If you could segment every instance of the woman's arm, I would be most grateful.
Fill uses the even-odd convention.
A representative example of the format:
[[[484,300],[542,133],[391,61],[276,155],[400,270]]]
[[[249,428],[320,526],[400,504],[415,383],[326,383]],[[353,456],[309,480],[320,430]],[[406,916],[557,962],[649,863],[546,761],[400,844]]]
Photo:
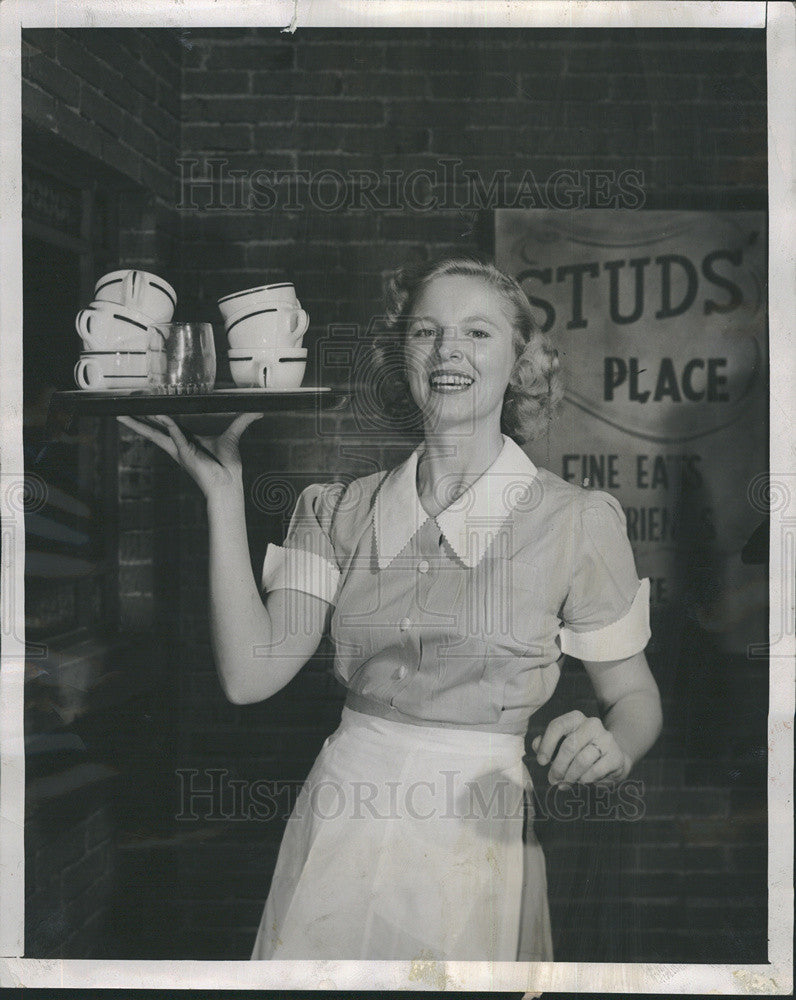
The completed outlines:
[[[662,725],[662,712],[659,692],[643,651],[625,659],[613,661],[583,661],[594,688],[604,718],[587,718],[580,710],[568,713],[551,721],[542,737],[537,737],[533,744],[539,764],[546,764],[550,761],[549,781],[565,783],[620,780],[627,776],[632,767],[650,748],[659,736]]]
[[[331,603],[294,589],[279,589],[268,593],[263,603],[251,569],[246,531],[243,486],[239,487],[223,495],[213,494],[208,497],[210,622],[213,652],[221,684],[228,699],[237,704],[247,704],[267,699],[287,684],[315,652],[328,625]]]
[[[592,682],[602,714],[605,729],[611,733],[619,746],[629,758],[628,770],[647,753],[659,736],[662,728],[662,710],[658,687],[649,668],[644,652],[640,652],[624,660],[601,662],[582,661]]]
[[[202,449],[197,448],[170,417],[161,414],[145,422],[123,415],[116,419],[162,449],[193,478],[206,497],[210,538],[210,611],[211,641],[221,685],[229,700],[241,704],[265,700],[286,685],[316,651],[329,619],[330,602],[294,589],[277,589],[267,595],[264,606],[251,569],[246,531],[243,481],[239,441],[244,429],[263,414],[251,413],[238,415],[221,436],[196,438]]]

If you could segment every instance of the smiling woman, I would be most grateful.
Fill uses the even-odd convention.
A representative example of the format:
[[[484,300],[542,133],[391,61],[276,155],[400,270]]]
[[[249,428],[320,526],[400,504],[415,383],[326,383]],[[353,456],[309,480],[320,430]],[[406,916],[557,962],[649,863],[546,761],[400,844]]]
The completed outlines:
[[[340,726],[324,745],[288,823],[252,957],[532,961],[552,959],[544,856],[530,826],[523,830],[523,809],[530,809],[530,777],[522,760],[529,717],[549,699],[558,681],[561,650],[583,658],[605,714],[603,720],[572,711],[554,720],[533,747],[554,782],[609,782],[622,779],[655,740],[661,725],[659,695],[642,653],[648,638],[648,582],[637,579],[620,506],[610,496],[579,490],[533,464],[518,444],[543,431],[562,396],[556,352],[534,328],[527,299],[515,282],[490,265],[471,260],[452,260],[399,271],[389,289],[390,326],[373,344],[395,418],[418,418],[425,440],[400,467],[343,484],[315,484],[300,497],[283,547],[269,546],[262,577],[267,593],[294,587],[331,605],[330,631],[335,643],[335,675],[349,691]]]
[[[500,428],[520,444],[541,436],[561,403],[563,392],[557,353],[547,338],[537,330],[527,297],[515,282],[489,263],[467,258],[404,266],[395,275],[389,287],[387,305],[388,329],[374,337],[374,366],[388,377],[379,380],[382,386],[380,402],[387,414],[397,420],[421,423],[421,411],[414,394],[425,374],[423,357],[430,349],[417,345],[417,341],[430,340],[433,345],[440,337],[492,341],[491,346],[478,349],[482,357],[491,357],[502,347],[504,362],[511,359],[501,399]],[[449,303],[457,302],[457,317],[433,316],[432,308],[445,313]],[[468,291],[469,310],[458,296]],[[439,363],[440,375],[454,368]],[[475,372],[464,370],[460,374],[475,379]],[[446,388],[439,383],[434,390],[443,394]],[[413,387],[411,380],[413,371],[418,376]]]
[[[283,688],[312,657],[327,630],[335,644],[334,674],[348,691],[339,726],[323,745],[288,820],[251,958],[310,959],[528,961],[553,959],[544,860],[540,845],[523,815],[531,810],[531,778],[523,760],[529,719],[553,695],[563,651],[583,659],[604,713],[602,719],[571,711],[553,720],[532,748],[554,782],[612,782],[622,779],[656,739],[661,726],[660,699],[642,651],[648,640],[648,582],[638,580],[619,504],[610,496],[572,486],[533,463],[518,444],[544,428],[561,395],[555,352],[533,329],[527,302],[517,284],[490,265],[458,260],[398,273],[390,289],[391,329],[373,347],[392,364],[396,408],[412,406],[422,425],[423,441],[401,465],[348,483],[313,483],[300,494],[283,545],[268,545],[259,594],[249,566],[238,440],[255,415],[239,416],[221,437],[204,441],[217,460],[212,462],[166,417],[163,431],[123,418],[182,464],[208,497],[211,628],[219,679],[228,698],[239,705],[262,701]]]

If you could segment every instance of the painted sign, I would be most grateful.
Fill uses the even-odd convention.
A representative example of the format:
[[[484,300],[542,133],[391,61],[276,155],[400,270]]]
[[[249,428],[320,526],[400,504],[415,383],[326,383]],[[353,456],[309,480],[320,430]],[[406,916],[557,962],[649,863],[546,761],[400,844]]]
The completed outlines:
[[[640,576],[650,576],[653,613],[676,602],[685,603],[703,626],[723,634],[725,645],[734,649],[750,641],[748,615],[765,610],[765,569],[742,564],[740,552],[764,515],[750,499],[750,490],[767,468],[768,372],[766,316],[766,221],[763,212],[596,211],[504,210],[496,212],[496,258],[499,267],[516,277],[528,296],[538,323],[558,348],[566,384],[565,410],[548,439],[528,446],[533,459],[570,481],[613,493],[623,506]]]

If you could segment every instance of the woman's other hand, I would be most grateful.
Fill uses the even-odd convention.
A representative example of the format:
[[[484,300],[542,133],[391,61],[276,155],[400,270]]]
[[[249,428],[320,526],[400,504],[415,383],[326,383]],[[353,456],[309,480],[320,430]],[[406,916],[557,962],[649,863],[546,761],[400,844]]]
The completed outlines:
[[[619,781],[628,775],[633,762],[618,744],[613,734],[606,729],[599,717],[586,717],[582,711],[574,710],[552,720],[548,725],[544,734],[533,739],[532,748],[540,765],[550,764],[548,778],[551,784],[565,784]]]
[[[195,440],[212,454],[206,454],[187,438],[180,428],[170,417],[163,415],[147,418],[163,425],[164,430],[159,430],[147,423],[128,416],[118,416],[117,420],[154,443],[174,459],[197,483],[207,498],[224,493],[231,487],[239,486],[242,479],[242,467],[239,446],[240,437],[249,424],[264,415],[260,413],[244,413],[235,418],[223,433],[214,437],[194,435]]]
[[[662,726],[662,712],[659,692],[643,651],[622,659],[611,661],[582,661],[593,685],[602,717],[587,717],[580,711],[571,711],[551,721],[543,735],[533,741],[532,748],[540,765],[550,763],[549,779],[551,783],[613,782],[625,778],[634,764],[643,757],[659,736]]]

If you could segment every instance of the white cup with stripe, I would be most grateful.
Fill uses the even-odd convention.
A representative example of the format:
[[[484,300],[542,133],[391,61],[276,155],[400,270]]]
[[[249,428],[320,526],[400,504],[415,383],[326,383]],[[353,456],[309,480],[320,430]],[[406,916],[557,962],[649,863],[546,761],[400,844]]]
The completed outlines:
[[[82,353],[74,369],[75,382],[80,389],[92,391],[112,391],[120,389],[145,389],[147,385],[147,349],[128,351],[87,351]]]
[[[132,350],[141,349],[145,351],[151,334],[152,321],[148,316],[116,303],[96,300],[77,314],[75,325],[78,333],[82,339],[86,351]]]
[[[276,306],[300,308],[300,304],[296,296],[294,284],[290,282],[279,282],[273,284],[258,286],[226,295],[218,300],[218,307],[226,324],[236,315],[256,309]]]
[[[304,335],[309,325],[309,318],[304,309],[273,305],[251,309],[235,314],[227,324],[227,336],[231,348],[259,348],[300,347]]]
[[[291,389],[300,387],[304,377],[307,360],[307,348],[274,347],[268,348],[230,350],[228,354],[232,377],[237,386],[244,388],[281,389]]]
[[[152,323],[168,322],[172,319],[176,306],[176,292],[170,284],[158,276],[144,271],[126,269],[108,273],[98,280],[95,287],[95,300],[116,303],[137,311],[149,317]]]

